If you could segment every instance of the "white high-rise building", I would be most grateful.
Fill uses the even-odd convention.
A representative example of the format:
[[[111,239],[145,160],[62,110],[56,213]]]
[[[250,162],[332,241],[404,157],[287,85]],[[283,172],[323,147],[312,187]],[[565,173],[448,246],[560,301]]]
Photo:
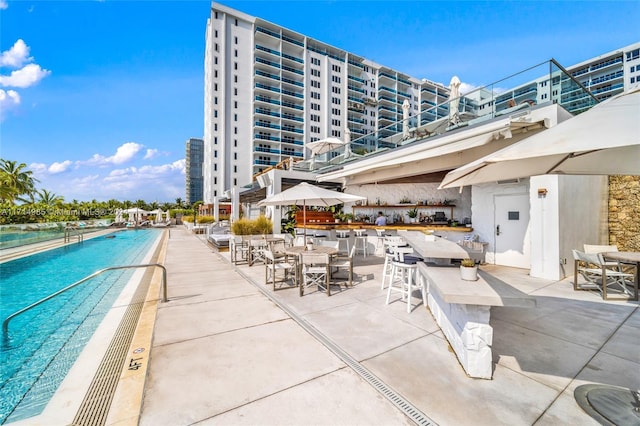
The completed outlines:
[[[310,153],[304,144],[328,137],[345,138],[345,129],[349,128],[353,151],[371,152],[384,137],[402,132],[403,104],[406,99],[409,103],[410,126],[422,125],[448,115],[448,87],[428,80],[416,78],[256,17],[251,16],[217,3],[213,3],[206,30],[205,68],[203,196],[205,203],[213,203],[214,197],[228,196],[231,189],[250,185],[254,175],[285,160],[309,158]],[[640,81],[640,42],[566,68],[570,74],[601,100],[613,95]],[[557,81],[547,75],[485,100],[481,91],[463,100],[462,108],[479,115],[507,108],[510,101],[558,102],[573,112],[580,112],[585,106],[585,94],[576,88],[576,99],[571,98],[575,82],[560,76]]]
[[[212,203],[215,197],[221,197],[232,188],[251,184],[253,175],[284,160],[309,158],[310,152],[304,148],[306,143],[328,137],[344,138],[345,128],[349,128],[353,139],[384,129],[379,136],[402,131],[399,124],[386,128],[403,119],[403,100],[409,100],[411,114],[446,103],[449,91],[447,87],[427,80],[415,78],[282,27],[213,2],[206,30],[204,126],[204,203]],[[430,113],[427,120],[448,115],[445,105]],[[367,139],[359,139],[363,150],[367,149]]]

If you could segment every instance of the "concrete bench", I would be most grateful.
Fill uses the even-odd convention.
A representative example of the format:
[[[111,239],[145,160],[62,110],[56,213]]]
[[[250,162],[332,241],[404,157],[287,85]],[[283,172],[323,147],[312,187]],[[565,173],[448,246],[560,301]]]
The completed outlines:
[[[493,335],[493,330],[489,323],[491,306],[507,306],[529,308],[536,306],[536,299],[499,280],[487,278],[489,282],[481,277],[475,282],[461,280],[459,267],[445,266],[430,266],[419,261],[418,266],[419,280],[424,278],[428,294],[428,306],[440,328],[454,350],[462,366],[470,377],[492,379],[492,355],[491,351]]]

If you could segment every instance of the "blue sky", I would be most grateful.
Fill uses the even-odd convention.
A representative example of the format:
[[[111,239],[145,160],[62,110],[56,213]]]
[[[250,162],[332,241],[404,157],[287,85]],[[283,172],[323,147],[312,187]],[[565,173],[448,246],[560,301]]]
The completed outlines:
[[[69,200],[143,199],[147,201],[173,201],[184,196],[184,160],[185,140],[203,135],[203,78],[204,36],[210,1],[58,1],[0,0],[0,153],[2,158],[26,163],[40,181],[37,185]],[[484,85],[554,57],[566,67],[639,41],[640,1],[497,2],[367,1],[222,1],[227,6],[280,25],[417,77],[447,84],[454,74],[470,87]]]

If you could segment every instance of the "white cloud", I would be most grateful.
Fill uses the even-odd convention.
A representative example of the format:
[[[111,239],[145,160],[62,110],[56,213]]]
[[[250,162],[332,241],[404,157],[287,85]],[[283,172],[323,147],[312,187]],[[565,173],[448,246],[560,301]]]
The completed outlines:
[[[127,142],[117,148],[116,153],[113,155],[108,157],[98,154],[94,154],[89,160],[77,162],[82,165],[106,165],[110,164],[117,165],[125,163],[136,157],[134,156],[143,149],[144,145],[133,142]]]
[[[24,63],[32,62],[33,58],[29,57],[30,48],[26,44],[22,39],[18,39],[10,49],[1,53],[0,56],[0,66],[4,66],[8,67],[17,68],[21,67]]]
[[[51,71],[43,69],[38,64],[27,64],[22,68],[11,72],[10,76],[0,76],[0,85],[14,87],[26,88],[36,84],[45,77],[51,74]]]
[[[6,90],[0,89],[0,121],[2,121],[4,117],[6,112],[16,107],[20,104],[21,100],[19,93],[13,90]]]
[[[4,0],[0,0],[0,10],[4,10],[8,8],[8,3]]]
[[[44,173],[48,170],[46,164],[42,163],[33,163],[29,165],[29,169],[36,175]]]
[[[73,163],[69,160],[66,160],[62,162],[55,162],[50,165],[48,169],[47,169],[49,173],[54,174],[61,173],[67,171],[69,168]]]
[[[147,149],[144,159],[151,159],[157,156],[159,152],[157,149]]]

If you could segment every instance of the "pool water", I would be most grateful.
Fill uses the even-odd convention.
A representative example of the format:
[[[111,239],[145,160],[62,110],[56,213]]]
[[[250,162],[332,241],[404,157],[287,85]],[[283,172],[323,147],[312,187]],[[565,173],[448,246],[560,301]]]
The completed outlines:
[[[82,350],[133,274],[134,269],[123,269],[106,272],[12,319],[9,324],[9,334],[2,337],[0,359],[0,425],[40,414],[53,395]],[[15,312],[101,269],[112,266],[140,264],[162,232],[153,228],[115,232],[115,238],[100,237],[4,263],[0,267],[0,321]]]

